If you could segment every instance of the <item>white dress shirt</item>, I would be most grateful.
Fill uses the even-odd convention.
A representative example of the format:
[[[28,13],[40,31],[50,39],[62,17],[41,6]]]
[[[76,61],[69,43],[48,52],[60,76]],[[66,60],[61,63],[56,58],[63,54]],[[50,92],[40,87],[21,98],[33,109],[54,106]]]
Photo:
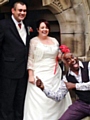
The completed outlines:
[[[62,100],[65,96],[67,94],[68,90],[65,85],[64,81],[67,81],[65,76],[63,76],[63,80],[61,80],[61,83],[59,88],[57,92],[51,91],[47,88],[44,88],[43,92],[47,95],[45,96],[49,96],[48,97],[53,99],[57,101],[58,101]],[[85,83],[83,82],[82,84],[81,72],[81,68],[79,68],[79,74],[77,75],[73,72],[69,70],[68,74],[70,74],[74,76],[77,80],[79,83],[76,83],[76,89],[79,90],[85,91],[90,90],[90,81]],[[89,77],[89,81],[90,79],[90,61],[88,65]],[[84,68],[84,67],[81,61],[79,61],[79,66]]]
[[[21,38],[25,45],[26,45],[26,37],[27,33],[26,32],[25,27],[22,21],[21,22],[17,22],[13,15],[11,16],[13,21],[14,21],[15,24],[19,34]],[[21,23],[21,28],[17,25],[20,23]]]
[[[76,89],[79,90],[85,91],[90,90],[90,61],[88,64],[89,77],[89,82],[83,83],[85,82],[81,83],[82,81],[80,83],[76,83]],[[80,63],[82,64],[81,61]],[[81,76],[81,75],[80,74],[80,76]]]

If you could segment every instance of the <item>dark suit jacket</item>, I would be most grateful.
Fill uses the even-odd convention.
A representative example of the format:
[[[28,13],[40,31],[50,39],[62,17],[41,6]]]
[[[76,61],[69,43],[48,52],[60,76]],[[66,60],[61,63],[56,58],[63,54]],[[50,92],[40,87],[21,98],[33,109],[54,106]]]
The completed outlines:
[[[12,19],[7,19],[0,21],[0,75],[2,75],[9,78],[20,78],[24,76],[26,69],[27,64],[27,60],[29,45],[29,37],[27,34],[26,42],[26,46],[23,42],[20,36]],[[27,33],[28,35],[27,27],[25,26]]]

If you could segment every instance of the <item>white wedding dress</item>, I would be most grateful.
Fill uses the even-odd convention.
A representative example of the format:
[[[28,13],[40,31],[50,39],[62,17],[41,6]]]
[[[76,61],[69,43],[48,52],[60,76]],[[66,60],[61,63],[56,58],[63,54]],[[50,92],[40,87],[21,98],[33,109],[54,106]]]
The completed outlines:
[[[30,49],[28,61],[28,69],[32,69],[34,70],[34,74],[35,80],[37,75],[42,81],[43,81],[44,85],[50,89],[50,90],[57,91],[57,90],[59,87],[61,79],[61,73],[62,75],[61,68],[57,64],[56,73],[54,74],[56,62],[56,60],[55,60],[58,53],[59,45],[56,39],[55,38],[51,38],[54,43],[53,45],[46,45],[40,42],[41,41],[37,38],[39,37],[36,37],[32,39],[30,43]],[[27,90],[26,95],[24,109],[24,119],[22,120],[58,120],[63,113],[71,103],[71,99],[69,95],[69,92],[66,96],[62,101],[58,102],[55,101],[47,97],[42,90],[37,87],[37,86],[32,84],[28,82]]]

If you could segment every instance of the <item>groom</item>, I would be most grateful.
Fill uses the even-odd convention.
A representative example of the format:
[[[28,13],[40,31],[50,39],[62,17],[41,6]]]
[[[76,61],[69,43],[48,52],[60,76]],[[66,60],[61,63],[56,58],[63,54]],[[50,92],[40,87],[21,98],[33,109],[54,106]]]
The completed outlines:
[[[71,53],[64,53],[62,59],[63,57],[63,62],[69,67],[69,71],[68,72],[64,78],[65,81],[69,81],[67,82],[62,81],[60,86],[57,92],[55,92],[51,91],[44,87],[44,86],[41,80],[38,77],[36,78],[40,80],[37,80],[36,84],[46,95],[48,97],[54,100],[59,101],[63,99],[67,93],[68,91],[68,89],[70,89],[74,90],[77,95],[80,98],[78,99],[71,105],[70,106],[62,116],[59,120],[80,120],[88,116],[90,116],[90,62],[83,62],[79,61],[77,57],[73,56],[73,54]],[[66,85],[65,87],[64,82]]]
[[[25,95],[27,83],[27,61],[29,45],[29,38],[27,28],[23,20],[25,19],[27,12],[27,7],[25,3],[19,1],[19,2],[14,3],[14,4],[11,10],[12,14],[11,18],[9,19],[5,19],[0,21],[0,120],[22,120],[23,118],[23,107]],[[18,24],[21,24],[21,26],[18,26]]]

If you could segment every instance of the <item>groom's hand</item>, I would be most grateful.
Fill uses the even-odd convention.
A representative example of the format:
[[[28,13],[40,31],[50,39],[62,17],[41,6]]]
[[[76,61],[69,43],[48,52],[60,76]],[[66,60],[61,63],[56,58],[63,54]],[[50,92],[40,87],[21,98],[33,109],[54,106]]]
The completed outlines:
[[[42,81],[37,77],[35,78],[37,78],[36,85],[38,87],[42,90],[44,89],[44,86]]]

